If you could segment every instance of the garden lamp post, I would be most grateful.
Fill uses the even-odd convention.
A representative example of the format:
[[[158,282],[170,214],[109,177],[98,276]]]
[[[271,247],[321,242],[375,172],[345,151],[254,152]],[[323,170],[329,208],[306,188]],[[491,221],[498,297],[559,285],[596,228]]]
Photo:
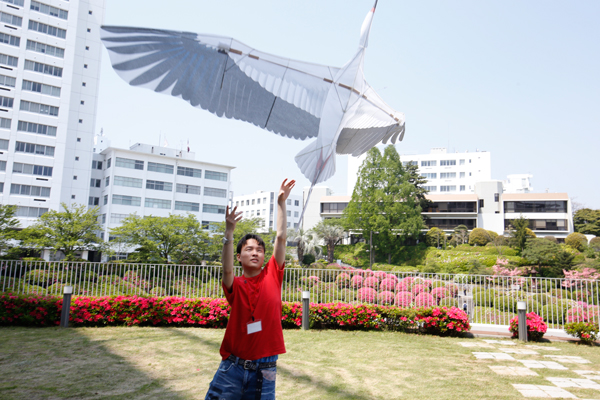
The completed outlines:
[[[305,330],[309,330],[310,326],[309,325],[309,310],[310,292],[308,291],[303,291],[302,294],[302,329]]]
[[[527,326],[526,315],[527,305],[525,301],[517,301],[518,319],[518,328],[519,340],[527,342]]]
[[[67,328],[69,320],[70,308],[71,299],[73,291],[73,286],[65,286],[63,290],[63,301],[61,315],[60,328]]]

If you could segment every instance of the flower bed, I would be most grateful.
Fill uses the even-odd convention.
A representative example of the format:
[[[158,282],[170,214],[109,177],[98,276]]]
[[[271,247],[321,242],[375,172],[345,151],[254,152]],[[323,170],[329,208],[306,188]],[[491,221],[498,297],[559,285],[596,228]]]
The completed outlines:
[[[547,325],[541,317],[535,313],[531,312],[526,314],[527,332],[528,340],[539,341],[547,331]],[[509,330],[512,334],[513,338],[518,336],[518,316],[516,316],[510,320],[510,325]]]
[[[89,297],[80,296],[72,298],[69,325],[74,327],[131,326],[165,326],[219,328],[224,328],[227,324],[230,308],[225,299],[204,298],[200,299],[189,299],[178,297],[141,297],[135,296]],[[363,304],[329,303],[324,304],[310,303],[310,323],[312,328],[331,329],[396,330],[445,335],[451,335],[466,331],[470,328],[466,313],[455,307],[438,307],[418,309],[368,305]],[[0,326],[55,326],[59,324],[63,298],[56,297],[31,295],[30,296],[3,294],[0,298]],[[298,329],[301,325],[302,303],[282,302],[282,327],[288,329]]]

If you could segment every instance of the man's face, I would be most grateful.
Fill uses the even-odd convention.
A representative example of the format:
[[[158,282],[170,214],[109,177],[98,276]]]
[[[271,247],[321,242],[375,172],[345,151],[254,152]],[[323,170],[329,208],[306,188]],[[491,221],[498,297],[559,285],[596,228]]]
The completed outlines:
[[[263,264],[265,255],[263,247],[254,239],[248,239],[246,243],[242,248],[240,254],[237,254],[237,260],[241,263],[243,267],[248,268],[255,268],[260,269]]]

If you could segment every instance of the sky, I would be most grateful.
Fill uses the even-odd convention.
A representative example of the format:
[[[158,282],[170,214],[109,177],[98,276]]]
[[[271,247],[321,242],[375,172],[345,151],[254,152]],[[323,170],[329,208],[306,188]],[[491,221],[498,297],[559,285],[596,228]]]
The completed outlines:
[[[392,108],[406,114],[406,135],[396,146],[400,155],[428,153],[432,147],[446,147],[449,152],[485,150],[492,154],[492,179],[505,179],[508,174],[532,173],[534,192],[566,192],[579,206],[600,209],[600,181],[597,169],[600,152],[600,23],[600,2],[592,0],[567,2],[547,0],[489,2],[456,0],[403,1],[380,0],[375,14],[365,60],[365,75],[368,82]],[[116,75],[110,65],[108,53],[103,49],[96,131],[102,130],[113,146],[126,148],[135,143],[163,144],[165,139],[172,148],[185,149],[188,140],[197,160],[234,166],[231,178],[234,195],[249,194],[259,190],[275,191],[285,177],[296,179],[298,189],[309,185],[295,164],[294,156],[309,143],[279,136],[244,122],[217,117],[180,99],[130,86]],[[258,50],[294,59],[338,67],[342,66],[356,53],[362,21],[373,5],[373,0],[306,0],[300,1],[242,0],[207,1],[203,0],[106,0],[104,24],[176,30],[232,37]],[[338,195],[347,195],[347,156],[337,156],[337,173],[325,183]]]

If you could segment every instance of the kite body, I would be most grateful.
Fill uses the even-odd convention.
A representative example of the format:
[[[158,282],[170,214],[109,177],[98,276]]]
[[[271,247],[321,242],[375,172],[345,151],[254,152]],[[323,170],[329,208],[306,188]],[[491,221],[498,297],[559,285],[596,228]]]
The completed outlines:
[[[209,111],[219,116],[245,121],[280,135],[301,140],[315,139],[295,156],[295,160],[302,172],[314,185],[331,177],[335,172],[335,154],[361,155],[380,142],[402,140],[405,126],[404,114],[391,110],[366,82],[363,72],[363,62],[375,6],[363,23],[358,51],[344,67],[336,68],[287,59],[258,51],[231,38],[182,32],[141,28],[102,26],[101,38],[108,50],[113,68],[129,85],[145,87],[158,92],[181,98],[192,105]]]

